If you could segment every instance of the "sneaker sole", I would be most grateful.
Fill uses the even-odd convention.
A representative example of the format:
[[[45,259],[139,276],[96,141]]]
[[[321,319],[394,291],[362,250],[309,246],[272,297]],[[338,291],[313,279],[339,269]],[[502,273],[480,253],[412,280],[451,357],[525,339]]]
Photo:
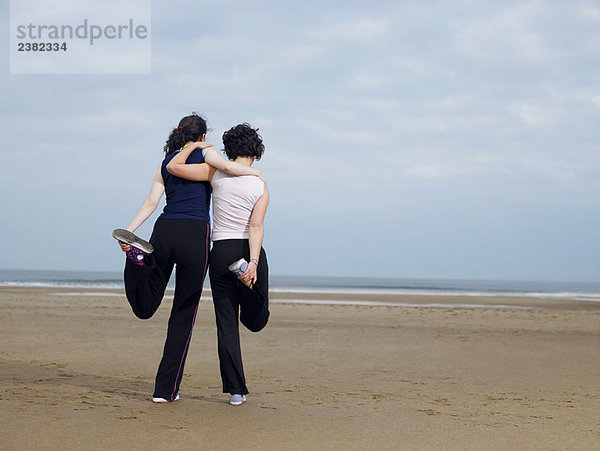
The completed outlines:
[[[176,395],[175,399],[172,400],[168,400],[164,398],[154,398],[153,396],[152,401],[155,403],[164,403],[173,402],[179,400],[179,395]]]
[[[246,401],[245,399],[239,402],[233,402],[229,401],[229,404],[232,405],[237,406],[242,404]]]
[[[153,252],[154,248],[152,244],[138,237],[131,232],[125,229],[115,229],[112,233],[113,238],[117,240],[125,243],[143,251],[149,254]]]

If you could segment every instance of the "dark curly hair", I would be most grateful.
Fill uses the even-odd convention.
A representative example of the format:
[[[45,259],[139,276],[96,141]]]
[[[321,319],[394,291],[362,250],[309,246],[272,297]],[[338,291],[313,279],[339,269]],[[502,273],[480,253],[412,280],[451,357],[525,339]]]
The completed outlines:
[[[183,147],[186,142],[191,141],[198,141],[207,131],[207,125],[205,120],[194,112],[192,114],[181,119],[178,125],[178,127],[173,129],[164,147],[165,154],[168,155]]]
[[[234,126],[223,134],[224,152],[230,160],[234,160],[238,157],[254,157],[255,160],[260,160],[265,150],[261,136],[257,133],[259,128],[253,129],[248,123],[244,123]]]

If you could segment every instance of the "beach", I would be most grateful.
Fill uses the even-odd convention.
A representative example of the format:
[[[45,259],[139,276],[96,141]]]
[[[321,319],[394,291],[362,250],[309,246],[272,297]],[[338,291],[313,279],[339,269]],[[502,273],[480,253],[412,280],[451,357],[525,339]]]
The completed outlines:
[[[221,390],[214,315],[209,291],[204,294],[199,308],[178,402],[157,405],[151,402],[155,372],[162,353],[171,299],[168,295],[153,319],[142,321],[133,316],[121,289],[4,286],[0,288],[0,437],[5,450],[47,449],[395,449],[600,449],[600,303],[558,298],[503,296],[445,296],[344,293],[273,292],[269,325],[257,334],[242,329],[241,337],[249,400],[240,407],[230,406]]]

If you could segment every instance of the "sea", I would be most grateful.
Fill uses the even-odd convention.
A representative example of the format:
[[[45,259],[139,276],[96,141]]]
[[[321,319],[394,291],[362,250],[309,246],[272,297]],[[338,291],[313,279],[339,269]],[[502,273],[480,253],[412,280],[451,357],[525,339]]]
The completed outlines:
[[[353,293],[384,294],[416,294],[445,296],[512,296],[542,298],[567,298],[600,303],[600,282],[560,282],[538,281],[492,280],[430,279],[416,278],[327,277],[317,276],[294,276],[272,275],[270,279],[270,290],[275,291],[283,291],[303,293]],[[123,288],[123,272],[85,271],[24,270],[0,269],[0,286],[45,287],[65,287],[93,289],[112,288]],[[172,276],[168,288],[174,288],[175,277]],[[205,287],[210,287],[207,276]]]

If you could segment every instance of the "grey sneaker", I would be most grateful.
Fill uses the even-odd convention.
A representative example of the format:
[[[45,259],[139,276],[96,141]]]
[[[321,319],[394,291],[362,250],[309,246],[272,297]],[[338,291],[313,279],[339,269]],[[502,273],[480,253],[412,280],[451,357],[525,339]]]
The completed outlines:
[[[246,396],[241,394],[232,394],[230,398],[229,403],[236,406],[241,404],[246,401]]]
[[[229,270],[238,276],[242,275],[246,270],[248,266],[248,262],[243,258],[242,258],[228,266]]]
[[[151,254],[154,250],[152,244],[140,238],[131,232],[125,229],[116,229],[112,232],[112,236],[117,240],[124,243],[141,250],[147,254]]]

